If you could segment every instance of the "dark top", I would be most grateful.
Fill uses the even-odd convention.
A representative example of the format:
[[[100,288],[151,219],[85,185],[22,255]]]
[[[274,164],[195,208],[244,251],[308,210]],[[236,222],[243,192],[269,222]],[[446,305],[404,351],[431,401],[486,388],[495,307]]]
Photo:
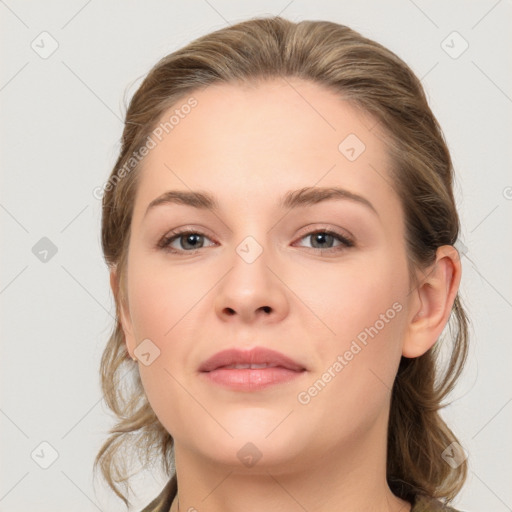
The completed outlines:
[[[141,512],[169,512],[172,502],[177,494],[177,480],[175,474],[169,481],[159,495],[144,508]],[[460,512],[451,507],[445,505],[438,500],[427,497],[428,496],[418,495],[415,500],[411,512]]]

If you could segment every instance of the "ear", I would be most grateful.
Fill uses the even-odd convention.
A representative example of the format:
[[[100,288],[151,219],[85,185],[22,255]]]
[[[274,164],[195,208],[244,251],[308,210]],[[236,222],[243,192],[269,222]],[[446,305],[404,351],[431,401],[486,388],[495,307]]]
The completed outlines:
[[[426,271],[417,288],[411,293],[412,301],[411,317],[407,326],[402,351],[402,356],[409,358],[419,357],[429,350],[437,341],[448,321],[459,286],[461,277],[461,266],[459,254],[453,246],[446,245],[438,248],[436,254],[436,261]]]
[[[117,310],[121,326],[124,333],[127,350],[131,358],[135,360],[134,350],[136,347],[135,339],[133,335],[131,319],[128,306],[125,303],[119,289],[119,281],[116,269],[110,270],[110,284],[117,306]]]

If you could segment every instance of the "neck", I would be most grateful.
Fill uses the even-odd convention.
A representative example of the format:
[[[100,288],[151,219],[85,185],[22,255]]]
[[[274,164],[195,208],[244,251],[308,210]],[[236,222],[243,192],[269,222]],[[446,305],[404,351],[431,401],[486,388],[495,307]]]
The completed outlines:
[[[242,510],[249,512],[307,511],[332,512],[342,510],[346,512],[410,512],[411,505],[392,494],[386,482],[386,421],[383,426],[375,424],[373,429],[367,432],[365,438],[346,440],[343,444],[313,458],[288,461],[270,466],[258,463],[249,469],[237,464],[221,464],[217,461],[204,457],[180,444],[175,443],[175,457],[178,486],[178,493],[170,512],[238,512]]]

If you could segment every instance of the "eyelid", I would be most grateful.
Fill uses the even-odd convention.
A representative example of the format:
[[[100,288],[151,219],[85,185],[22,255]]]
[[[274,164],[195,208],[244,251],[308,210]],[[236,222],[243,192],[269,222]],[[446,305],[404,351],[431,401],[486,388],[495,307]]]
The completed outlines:
[[[318,225],[314,226],[310,225],[303,228],[302,233],[296,239],[293,244],[309,236],[319,233],[327,234],[336,238],[341,242],[341,246],[320,249],[312,247],[303,247],[316,252],[324,252],[322,253],[336,252],[356,246],[355,239],[352,234],[345,234],[327,225]],[[196,234],[214,241],[214,245],[218,243],[201,228],[195,228],[192,226],[183,226],[172,230],[162,237],[157,244],[157,248],[173,254],[194,254],[207,247],[201,247],[197,249],[189,250],[178,250],[170,248],[170,244],[183,235],[190,234]]]
[[[161,238],[157,244],[157,248],[173,253],[185,254],[186,253],[193,254],[204,247],[199,248],[199,249],[187,251],[170,249],[170,243],[182,235],[189,234],[197,234],[204,237],[209,239],[215,242],[210,235],[207,234],[203,228],[195,228],[192,226],[182,226],[184,227],[177,228],[168,232]]]
[[[336,236],[340,237],[350,243],[355,245],[355,238],[348,230],[339,228],[335,228],[328,224],[318,224],[314,223],[310,224],[301,230],[302,233],[298,236],[298,240],[304,237],[318,232],[327,233]]]

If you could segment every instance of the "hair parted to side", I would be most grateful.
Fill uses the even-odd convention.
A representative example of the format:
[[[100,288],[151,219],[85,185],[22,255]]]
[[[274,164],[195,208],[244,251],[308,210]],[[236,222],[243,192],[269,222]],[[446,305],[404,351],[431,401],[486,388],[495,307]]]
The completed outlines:
[[[101,383],[106,403],[119,419],[94,460],[110,487],[128,505],[128,500],[119,487],[130,488],[126,448],[134,449],[142,470],[157,460],[169,477],[173,470],[173,439],[157,419],[146,397],[136,365],[127,353],[120,317],[120,304],[125,302],[125,276],[130,229],[139,165],[121,178],[119,172],[142,146],[167,110],[196,91],[214,83],[253,83],[261,79],[297,77],[325,86],[373,117],[383,127],[393,165],[393,183],[402,203],[405,217],[409,270],[433,264],[438,246],[456,244],[460,227],[452,189],[453,171],[451,158],[441,130],[429,106],[420,82],[408,66],[391,51],[345,26],[326,21],[303,21],[296,23],[277,16],[247,20],[205,35],[163,58],[152,68],[132,98],[127,110],[120,154],[108,180],[115,185],[104,188],[102,219],[102,247],[109,269],[115,269],[119,280],[115,296],[117,321],[101,359]],[[402,357],[392,392],[388,437],[387,481],[392,491],[401,498],[410,501],[419,493],[450,502],[463,486],[467,473],[466,461],[453,469],[440,454],[457,439],[438,413],[463,370],[468,350],[468,320],[458,293],[450,316],[448,341],[452,343],[449,361],[443,373],[439,372],[439,342],[422,356],[412,359]],[[123,380],[128,371],[133,382],[130,388]]]

